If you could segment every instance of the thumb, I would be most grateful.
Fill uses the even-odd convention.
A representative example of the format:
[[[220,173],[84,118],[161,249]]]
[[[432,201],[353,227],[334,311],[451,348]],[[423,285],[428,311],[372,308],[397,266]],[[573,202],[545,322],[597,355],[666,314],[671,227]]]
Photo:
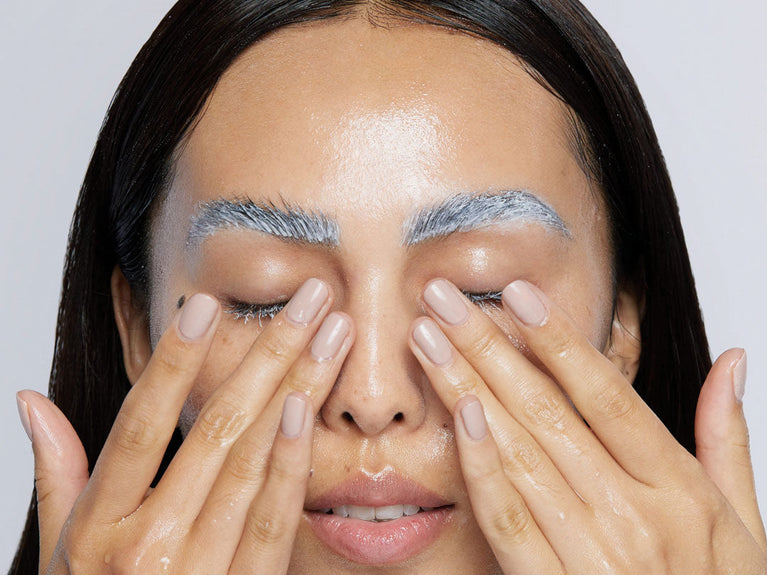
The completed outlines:
[[[743,349],[731,349],[722,354],[713,365],[702,388],[698,401],[695,421],[696,457],[762,548],[767,550],[767,541],[757,502],[749,444],[749,436],[742,405],[746,377],[747,357]]]
[[[71,512],[75,502],[88,480],[88,463],[84,449],[75,431],[63,413],[49,400],[37,392],[26,390],[16,394],[22,425],[32,441],[35,467],[35,481],[37,496],[40,537],[40,564],[42,573],[51,560],[62,529]]]

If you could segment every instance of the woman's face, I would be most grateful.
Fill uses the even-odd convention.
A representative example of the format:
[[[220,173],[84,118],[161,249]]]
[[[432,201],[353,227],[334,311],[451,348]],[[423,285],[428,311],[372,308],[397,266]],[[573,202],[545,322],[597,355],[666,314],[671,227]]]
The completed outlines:
[[[281,30],[248,50],[224,75],[180,154],[171,190],[155,212],[152,237],[150,336],[154,343],[170,321],[180,297],[203,291],[219,298],[225,307],[233,302],[266,303],[285,301],[311,276],[325,280],[334,291],[334,308],[346,312],[354,321],[357,337],[333,390],[316,418],[312,476],[308,485],[307,501],[354,478],[406,477],[453,504],[452,519],[433,545],[404,563],[379,568],[384,573],[474,573],[494,571],[493,556],[474,520],[458,464],[450,414],[436,396],[407,345],[411,322],[422,314],[421,291],[429,280],[442,276],[471,293],[497,292],[516,278],[530,280],[561,304],[600,350],[607,348],[612,322],[613,294],[607,220],[599,196],[578,164],[564,106],[524,71],[512,54],[488,42],[426,26],[373,27],[365,19],[321,23]],[[219,229],[197,242],[186,241],[202,202],[236,199],[318,213],[338,227],[337,246],[282,239],[261,231]],[[206,365],[184,409],[181,428],[185,433],[208,398],[236,367],[269,318],[244,320],[228,312],[222,321]],[[361,572],[318,540],[304,521],[297,536],[291,573]],[[442,223],[418,236],[409,226],[413,215],[426,209],[442,213]],[[516,341],[512,326],[489,304],[485,311]],[[535,215],[533,196],[553,208],[546,221]],[[567,231],[551,224],[559,216]],[[456,210],[456,195],[467,200]]]

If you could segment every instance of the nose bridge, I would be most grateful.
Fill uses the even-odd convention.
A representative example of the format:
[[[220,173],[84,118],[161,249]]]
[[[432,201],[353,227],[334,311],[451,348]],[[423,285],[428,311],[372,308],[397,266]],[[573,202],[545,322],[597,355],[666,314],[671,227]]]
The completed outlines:
[[[368,271],[356,281],[350,281],[343,308],[355,321],[357,337],[340,373],[335,386],[322,410],[322,415],[329,428],[359,431],[365,435],[376,435],[390,428],[418,427],[425,417],[424,399],[419,382],[420,369],[415,358],[410,351],[407,342],[409,325],[417,312],[412,297],[399,282],[403,274],[378,267]]]

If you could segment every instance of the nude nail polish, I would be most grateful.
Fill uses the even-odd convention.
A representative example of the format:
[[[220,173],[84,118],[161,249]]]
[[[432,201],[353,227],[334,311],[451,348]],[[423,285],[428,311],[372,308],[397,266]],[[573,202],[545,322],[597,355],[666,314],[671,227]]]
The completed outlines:
[[[292,393],[286,397],[284,402],[280,428],[283,435],[289,438],[297,438],[301,433],[304,425],[307,403],[307,399],[305,395],[301,393]]]
[[[739,360],[732,366],[732,380],[733,390],[735,397],[738,402],[742,403],[745,392],[745,388],[747,373],[747,355],[745,349]]]
[[[218,311],[218,302],[214,299],[204,294],[196,294],[184,303],[178,325],[178,329],[181,336],[185,339],[191,341],[195,341],[204,337],[217,315]]]
[[[452,351],[449,342],[445,336],[434,321],[430,319],[425,319],[419,323],[413,332],[413,339],[418,346],[431,362],[439,366],[445,365],[449,362],[452,356]]]
[[[463,299],[457,289],[445,280],[440,280],[431,281],[424,291],[424,300],[437,314],[444,322],[450,325],[459,325],[465,322],[469,316],[469,311]]]
[[[487,435],[487,424],[483,408],[479,400],[475,398],[461,408],[461,417],[466,431],[470,438],[476,441],[482,440]]]
[[[313,277],[305,282],[287,304],[285,312],[287,319],[293,323],[301,326],[305,326],[312,322],[322,308],[329,295],[328,288],[323,282]]]
[[[546,321],[548,317],[548,311],[542,301],[528,283],[522,280],[518,280],[513,282],[504,289],[502,296],[503,301],[520,321],[524,324],[531,327],[538,327],[543,325]]]
[[[333,313],[326,317],[314,338],[311,345],[310,352],[316,361],[328,361],[332,359],[337,355],[350,331],[348,320],[341,314]]]
[[[29,439],[32,440],[32,431],[30,422],[29,407],[26,401],[25,401],[17,394],[16,398],[17,400],[17,405],[21,423]]]

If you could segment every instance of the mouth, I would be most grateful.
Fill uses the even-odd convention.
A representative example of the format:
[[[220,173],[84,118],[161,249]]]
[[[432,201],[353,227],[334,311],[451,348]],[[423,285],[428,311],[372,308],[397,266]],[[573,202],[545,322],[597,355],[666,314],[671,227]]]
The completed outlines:
[[[418,555],[438,539],[442,531],[452,520],[454,506],[448,501],[413,481],[392,473],[372,475],[359,475],[343,483],[316,499],[306,503],[305,514],[315,536],[334,552],[352,562],[367,565],[379,565],[403,562]]]

